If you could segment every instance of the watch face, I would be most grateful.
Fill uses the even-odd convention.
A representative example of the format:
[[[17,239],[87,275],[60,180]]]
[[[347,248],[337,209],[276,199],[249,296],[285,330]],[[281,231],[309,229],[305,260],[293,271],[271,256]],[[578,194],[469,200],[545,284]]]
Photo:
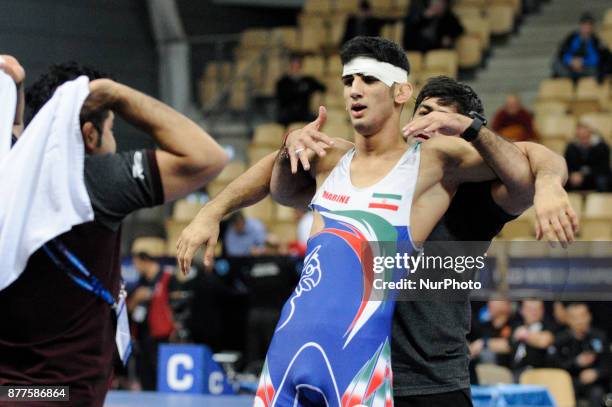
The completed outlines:
[[[481,121],[483,126],[487,124],[487,121],[485,117],[481,114],[475,111],[471,111],[468,115],[472,118],[477,118]]]

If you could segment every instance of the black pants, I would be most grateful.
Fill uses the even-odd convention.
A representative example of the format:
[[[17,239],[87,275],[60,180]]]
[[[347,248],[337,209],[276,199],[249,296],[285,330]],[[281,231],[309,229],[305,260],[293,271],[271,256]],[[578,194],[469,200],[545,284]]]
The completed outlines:
[[[395,407],[473,407],[469,389],[464,389],[445,393],[425,395],[409,396],[394,396],[394,403]]]

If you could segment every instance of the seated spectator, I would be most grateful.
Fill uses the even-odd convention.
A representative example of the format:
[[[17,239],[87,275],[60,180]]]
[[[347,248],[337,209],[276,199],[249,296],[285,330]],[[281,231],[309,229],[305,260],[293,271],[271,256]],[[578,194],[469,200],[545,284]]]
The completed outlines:
[[[548,367],[548,349],[554,342],[553,328],[552,324],[545,319],[545,310],[543,301],[537,300],[526,300],[522,302],[520,312],[522,319],[522,324],[516,327],[513,332],[511,339],[513,364],[514,372],[517,377],[527,368],[531,367],[535,368]]]
[[[174,273],[168,284],[168,290],[169,304],[172,311],[175,329],[169,340],[173,342],[187,343],[192,342],[192,338],[189,324],[191,319],[192,304],[197,284],[197,270],[193,267],[187,275],[179,272]]]
[[[224,236],[224,248],[226,256],[248,256],[260,254],[264,249],[266,241],[266,229],[262,222],[254,218],[245,218],[241,212],[237,212],[232,217],[228,228]]]
[[[511,94],[506,97],[506,104],[496,112],[492,124],[493,130],[505,137],[513,141],[534,141],[536,138],[533,122],[532,114],[523,106],[518,95]]]
[[[485,321],[479,321],[475,323],[470,336],[474,339],[470,344],[470,354],[472,359],[477,363],[493,363],[510,368],[512,359],[510,340],[513,328],[517,323],[513,315],[511,302],[504,300],[492,300],[487,303],[489,318]]]
[[[587,398],[592,406],[602,406],[605,393],[609,391],[610,367],[611,363],[609,345],[605,333],[591,326],[591,313],[586,303],[572,303],[567,306],[567,321],[569,328],[559,334],[555,343],[555,357],[558,366],[568,371],[572,376],[577,398]]]
[[[594,21],[593,16],[589,13],[584,13],[580,19],[580,23],[579,30],[572,32],[565,38],[560,47],[556,58],[553,64],[553,77],[566,77],[575,80],[587,76],[594,76],[598,73],[598,69],[601,58],[601,42],[594,33]]]
[[[610,149],[608,145],[600,136],[593,133],[589,126],[581,122],[577,127],[576,132],[576,139],[567,146],[565,153],[565,157],[568,166],[569,178],[566,188],[569,190],[586,190],[595,189],[599,192],[605,192],[610,190],[610,179],[611,175],[610,164]]]
[[[368,0],[362,0],[359,4],[359,9],[356,15],[352,15],[348,18],[342,42],[343,44],[354,37],[359,36],[379,36],[382,27],[387,21],[387,20],[375,17],[372,15],[371,6]]]
[[[319,91],[324,92],[326,87],[313,77],[303,75],[302,70],[302,65],[303,61],[300,55],[295,54],[290,57],[288,73],[280,78],[276,85],[276,95],[278,110],[278,122],[286,126],[287,125],[294,122],[308,122],[313,121],[316,117],[310,110],[310,99],[313,93]]]
[[[135,336],[137,373],[143,390],[156,391],[157,360],[158,346],[160,342],[167,342],[174,329],[174,323],[168,297],[168,286],[172,273],[162,270],[160,263],[145,251],[133,253],[132,257],[133,265],[140,275],[137,285],[129,295],[127,301],[127,305],[132,321],[136,327]]]
[[[404,21],[403,47],[407,50],[411,50],[425,52],[435,49],[448,48],[453,48],[456,40],[464,31],[464,29],[459,20],[449,7],[448,0],[422,0],[412,2],[410,11]]]

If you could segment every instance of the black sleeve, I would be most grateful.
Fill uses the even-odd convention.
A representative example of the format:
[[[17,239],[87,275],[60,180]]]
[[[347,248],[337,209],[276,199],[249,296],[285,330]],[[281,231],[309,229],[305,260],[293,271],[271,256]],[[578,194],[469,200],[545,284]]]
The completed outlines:
[[[610,150],[608,146],[605,142],[601,142],[600,144],[594,147],[593,161],[591,165],[593,173],[598,174],[608,174],[610,171]]]
[[[565,157],[567,164],[568,168],[568,172],[572,172],[579,171],[580,169],[580,165],[578,161],[578,153],[576,148],[573,144],[569,144],[566,149],[565,153]]]
[[[95,220],[113,230],[117,230],[124,217],[139,209],[158,205],[164,203],[164,197],[159,170],[154,150],[137,150],[122,153],[87,156],[85,163],[85,181],[95,214]]]
[[[558,57],[561,61],[563,59],[563,55],[566,53],[570,46],[571,42],[573,38],[576,33],[572,32],[567,36],[561,44],[558,51]]]
[[[321,92],[325,92],[326,88],[326,86],[320,82],[315,78],[310,76],[304,78],[308,81],[307,82],[309,87],[309,90],[311,93],[319,91]]]
[[[444,217],[446,225],[450,232],[457,240],[468,241],[489,241],[498,234],[506,223],[516,218],[518,216],[511,215],[504,211],[494,200],[491,192],[492,186],[495,181],[485,181],[487,182],[469,183],[463,183],[458,189]]]

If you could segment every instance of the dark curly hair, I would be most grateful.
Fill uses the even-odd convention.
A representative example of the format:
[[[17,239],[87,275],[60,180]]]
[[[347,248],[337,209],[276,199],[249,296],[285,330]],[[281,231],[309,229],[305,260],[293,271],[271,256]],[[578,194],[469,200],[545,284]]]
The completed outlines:
[[[81,76],[87,76],[90,80],[105,78],[111,78],[107,74],[100,72],[89,66],[83,66],[73,61],[64,63],[51,65],[46,73],[42,74],[34,83],[27,88],[25,97],[26,105],[29,111],[28,118],[28,123],[38,112],[52,97],[56,89],[64,83],[75,79]],[[81,111],[80,118],[80,123],[82,127],[85,122],[91,122],[101,135],[103,124],[108,117],[109,111],[105,109],[100,111],[85,112]]]
[[[346,64],[356,57],[368,57],[373,58],[379,61],[389,63],[395,66],[403,69],[410,73],[409,62],[404,51],[401,46],[394,42],[380,37],[357,36],[345,43],[342,48],[340,54],[342,64]]]
[[[445,106],[452,106],[456,108],[458,113],[465,115],[472,111],[474,111],[484,115],[484,110],[481,99],[471,87],[446,76],[437,76],[429,79],[424,87],[423,87],[417,96],[413,114],[417,110],[418,106],[426,99],[433,98],[438,98],[438,104]]]

